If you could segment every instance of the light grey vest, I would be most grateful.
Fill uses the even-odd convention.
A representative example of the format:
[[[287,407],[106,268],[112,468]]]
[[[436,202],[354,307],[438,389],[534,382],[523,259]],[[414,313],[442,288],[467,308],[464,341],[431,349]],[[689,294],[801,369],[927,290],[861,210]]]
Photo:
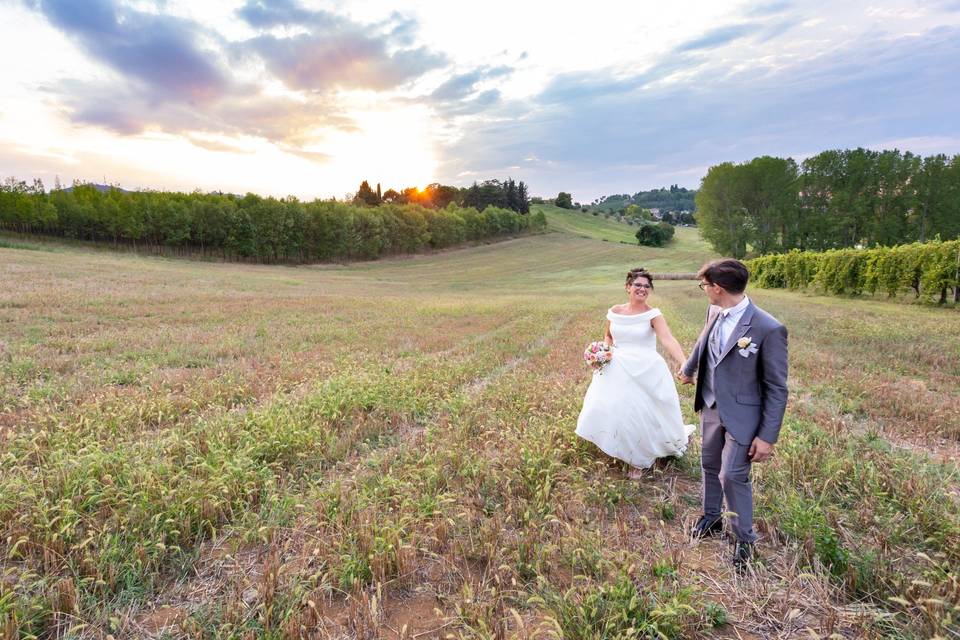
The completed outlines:
[[[715,322],[708,335],[707,350],[707,364],[704,377],[701,388],[701,393],[705,406],[712,409],[716,403],[716,396],[714,392],[714,385],[715,371],[723,345],[719,344],[720,323],[729,320],[722,313],[718,314]]]

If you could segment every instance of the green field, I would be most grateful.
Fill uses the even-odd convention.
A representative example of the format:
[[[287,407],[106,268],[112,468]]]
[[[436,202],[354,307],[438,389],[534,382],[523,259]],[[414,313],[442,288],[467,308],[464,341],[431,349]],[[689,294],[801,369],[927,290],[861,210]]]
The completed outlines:
[[[960,416],[960,313],[933,307],[758,290],[754,299],[786,323],[791,335],[791,400],[777,456],[755,470],[762,560],[745,579],[733,575],[724,541],[690,542],[683,532],[698,515],[698,446],[638,482],[572,433],[589,375],[579,360],[584,344],[601,336],[605,308],[621,300],[624,271],[637,265],[663,272],[692,272],[710,255],[692,229],[679,229],[674,245],[656,250],[616,241],[621,224],[547,209],[551,233],[442,253],[350,265],[277,267],[191,262],[63,248],[31,251],[13,240],[0,244],[0,548],[0,627],[7,637],[414,638],[826,637],[953,638],[960,613]],[[701,328],[706,302],[693,281],[658,282],[654,299],[687,350]],[[684,413],[692,420],[690,387],[683,387]]]
[[[632,245],[637,246],[636,232],[638,227],[608,219],[602,215],[596,216],[576,210],[569,210],[550,205],[532,205],[533,210],[543,211],[547,218],[549,229],[573,236]],[[674,239],[668,246],[661,248],[644,248],[644,266],[662,272],[674,272],[695,271],[711,253],[709,245],[700,237],[697,229],[692,227],[677,227]]]
[[[633,245],[638,244],[635,236],[636,228],[605,217],[601,215],[597,216],[577,210],[569,210],[547,204],[547,205],[531,205],[532,211],[543,211],[548,221],[548,228],[580,237],[597,239],[612,242],[620,242]]]

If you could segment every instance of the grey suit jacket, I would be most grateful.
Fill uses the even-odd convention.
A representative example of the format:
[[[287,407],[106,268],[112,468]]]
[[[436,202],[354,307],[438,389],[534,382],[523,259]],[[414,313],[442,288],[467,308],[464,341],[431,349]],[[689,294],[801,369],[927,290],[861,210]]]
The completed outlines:
[[[714,372],[714,392],[721,421],[737,442],[748,446],[756,436],[769,443],[775,443],[778,438],[787,402],[788,342],[787,330],[782,324],[751,301],[724,347]],[[701,386],[708,363],[708,337],[720,312],[720,307],[711,305],[708,311],[706,324],[683,369],[684,375],[697,377],[695,411],[701,411],[704,405]],[[743,337],[749,337],[758,350],[743,357],[736,343]]]

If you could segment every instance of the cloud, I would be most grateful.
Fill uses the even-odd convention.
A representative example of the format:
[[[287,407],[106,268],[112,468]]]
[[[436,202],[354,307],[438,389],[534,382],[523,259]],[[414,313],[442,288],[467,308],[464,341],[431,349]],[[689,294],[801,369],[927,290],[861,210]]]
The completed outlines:
[[[468,116],[488,112],[493,106],[498,105],[501,101],[501,92],[497,89],[489,89],[478,94],[471,99],[455,100],[434,105],[445,118],[451,118],[459,116]]]
[[[322,11],[313,11],[300,7],[297,3],[290,0],[271,0],[267,2],[260,0],[250,0],[235,13],[252,27],[264,29],[277,26],[305,24],[316,24],[325,19],[335,22],[333,15]]]
[[[218,62],[222,57],[220,51],[209,47],[223,46],[222,38],[194,23],[183,19],[143,12],[113,4],[108,0],[93,0],[80,4],[66,0],[42,0],[34,5],[52,24],[66,34],[94,59],[116,72],[117,76],[108,80],[84,81],[68,79],[43,86],[42,90],[58,99],[71,121],[102,127],[124,135],[136,134],[153,127],[172,132],[190,131],[227,131],[235,128],[234,124],[217,118],[231,101],[241,96],[258,93],[255,88],[238,84]]]
[[[758,31],[761,27],[759,24],[751,23],[738,24],[719,27],[708,32],[703,35],[679,45],[675,50],[679,52],[684,52],[716,48],[747,36]]]
[[[799,20],[789,19],[791,20],[782,20],[765,26],[759,31],[755,40],[757,44],[762,44],[774,40],[801,23]]]
[[[137,10],[114,0],[90,0],[81,4],[70,0],[35,0],[31,5],[94,59],[117,73],[113,79],[82,82],[70,79],[45,85],[44,90],[58,100],[71,120],[129,135],[153,128],[173,133],[197,132],[260,136],[287,146],[301,144],[320,128],[352,129],[354,125],[334,96],[337,89],[391,90],[447,63],[444,57],[423,47],[411,47],[418,23],[395,13],[375,25],[365,25],[326,11],[308,9],[291,0],[249,1],[236,14],[259,33],[245,40],[229,41],[214,30],[186,19]],[[278,79],[299,95],[278,96],[265,88]],[[237,78],[240,70],[248,74],[243,82]]]
[[[338,87],[379,90],[391,89],[444,64],[445,58],[424,48],[400,50],[390,55],[384,41],[355,32],[331,34],[304,34],[282,38],[269,35],[260,36],[243,44],[259,55],[272,73],[292,89],[323,91]]]
[[[672,53],[638,74],[626,75],[593,71],[561,74],[554,78],[535,99],[537,105],[561,105],[584,100],[591,96],[602,102],[622,95],[640,91],[667,80],[676,74],[692,74],[705,65],[704,61],[690,54]]]
[[[879,150],[895,149],[906,150],[919,155],[935,155],[941,153],[946,149],[960,150],[960,135],[953,136],[914,136],[897,139],[886,139],[875,142],[866,146]]]
[[[282,80],[288,87],[299,90],[322,91],[338,88],[385,90],[394,88],[446,63],[446,57],[426,48],[413,46],[418,23],[395,12],[381,23],[370,25],[361,24],[326,11],[306,9],[291,0],[270,1],[250,0],[236,13],[248,24],[262,31],[258,36],[233,46],[236,53],[253,52],[264,62],[271,73]],[[298,28],[302,31],[294,35],[278,34],[269,30],[278,26]]]
[[[572,190],[579,199],[679,182],[693,187],[706,166],[729,160],[743,161],[762,154],[802,157],[828,148],[870,146],[892,140],[914,141],[923,152],[959,153],[960,126],[952,112],[960,97],[955,78],[960,77],[960,27],[939,27],[923,33],[898,37],[879,37],[874,31],[812,58],[786,58],[773,65],[729,66],[722,57],[700,61],[698,67],[689,59],[658,65],[636,76],[616,77],[610,73],[568,74],[558,77],[539,95],[524,103],[505,103],[466,130],[463,136],[446,150],[441,179],[474,172],[505,172],[513,164],[524,167],[513,176],[529,182],[538,194]],[[531,156],[556,160],[556,165],[522,161]],[[662,82],[679,72],[682,81]],[[656,171],[641,165],[655,163]]]
[[[386,31],[388,39],[395,45],[405,47],[410,47],[414,45],[419,27],[418,21],[404,16],[398,12],[393,12],[389,18],[381,27]]]
[[[778,14],[784,12],[793,7],[793,3],[787,0],[762,3],[755,6],[746,11],[746,15],[760,17]]]
[[[198,132],[215,134],[255,136],[288,145],[300,144],[310,139],[312,132],[321,127],[334,127],[348,131],[355,125],[334,100],[326,96],[312,96],[305,100],[282,96],[267,96],[256,90],[228,94],[201,109],[192,104],[172,101],[157,102],[148,94],[129,86],[104,83],[92,83],[67,80],[43,90],[58,97],[68,118],[73,122],[97,126],[125,135],[135,135],[149,129],[156,129],[171,133]]]
[[[285,147],[284,151],[305,159],[315,163],[327,163],[332,161],[335,159],[328,154],[320,152],[305,150],[294,147]]]
[[[931,3],[931,4],[941,10],[952,12],[960,12],[960,0],[937,0]]]
[[[231,153],[239,153],[248,154],[253,152],[240,147],[215,140],[211,140],[200,138],[196,136],[188,136],[187,139],[192,145],[211,151]]]
[[[156,100],[180,100],[200,104],[208,103],[229,90],[232,83],[226,71],[213,62],[218,56],[200,42],[216,37],[195,23],[178,18],[119,8],[107,0],[90,0],[81,4],[70,0],[41,0],[36,6],[52,24],[66,33],[96,60],[138,84]]]
[[[498,66],[496,67],[483,67],[464,73],[453,76],[432,92],[431,98],[438,101],[459,100],[475,92],[475,86],[483,81],[508,75],[514,70],[506,66]]]

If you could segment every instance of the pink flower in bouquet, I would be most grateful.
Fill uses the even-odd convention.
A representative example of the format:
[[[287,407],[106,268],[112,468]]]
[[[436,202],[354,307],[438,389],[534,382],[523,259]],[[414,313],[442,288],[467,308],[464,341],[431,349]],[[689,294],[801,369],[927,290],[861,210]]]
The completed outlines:
[[[588,345],[583,354],[584,361],[598,373],[602,375],[602,368],[612,360],[612,351],[605,343],[596,341]]]

